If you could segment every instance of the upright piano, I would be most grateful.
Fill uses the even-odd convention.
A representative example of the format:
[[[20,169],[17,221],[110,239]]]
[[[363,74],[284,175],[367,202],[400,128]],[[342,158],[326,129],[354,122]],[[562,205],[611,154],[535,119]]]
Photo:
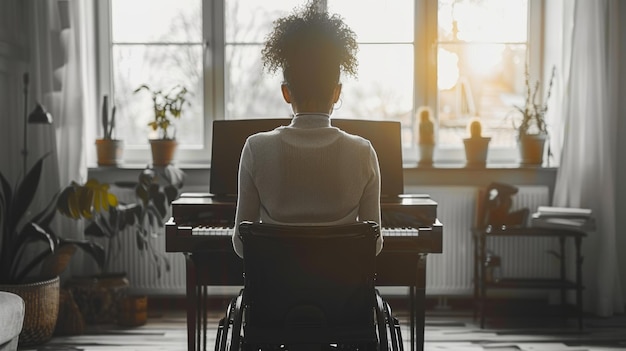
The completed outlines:
[[[207,350],[207,286],[243,286],[243,262],[234,252],[231,239],[233,230],[236,205],[236,183],[239,154],[246,137],[258,131],[268,130],[290,122],[286,119],[259,120],[215,121],[213,127],[213,147],[210,185],[211,193],[186,193],[172,203],[172,216],[166,225],[166,252],[184,252],[186,259],[186,275],[188,350]],[[376,286],[409,286],[411,350],[423,350],[426,255],[430,253],[441,253],[443,226],[437,219],[437,203],[427,195],[417,194],[403,194],[402,165],[399,122],[382,121],[333,120],[333,125],[351,133],[363,136],[371,141],[378,155],[381,169],[381,209],[384,246],[376,261]]]

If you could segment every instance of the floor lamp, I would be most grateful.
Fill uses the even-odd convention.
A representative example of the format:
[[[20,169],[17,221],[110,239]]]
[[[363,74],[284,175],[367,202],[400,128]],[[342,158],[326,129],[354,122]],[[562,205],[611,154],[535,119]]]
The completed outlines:
[[[53,121],[51,114],[47,112],[43,106],[39,102],[33,111],[29,114],[27,113],[28,109],[29,73],[23,73],[24,97],[24,127],[23,132],[24,134],[22,156],[23,154],[23,164],[24,176],[26,176],[27,170],[27,159],[28,155],[27,144],[28,139],[27,134],[28,128],[28,124],[46,124],[50,125]]]

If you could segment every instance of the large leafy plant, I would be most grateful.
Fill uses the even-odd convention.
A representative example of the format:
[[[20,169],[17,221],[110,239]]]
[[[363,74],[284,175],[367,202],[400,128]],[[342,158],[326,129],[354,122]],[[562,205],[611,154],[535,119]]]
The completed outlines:
[[[85,235],[100,240],[108,241],[104,266],[105,271],[109,271],[111,262],[120,251],[122,243],[121,237],[122,233],[132,233],[135,237],[136,248],[141,252],[148,254],[156,269],[157,275],[161,276],[164,267],[169,272],[170,264],[165,255],[154,247],[152,239],[157,236],[155,230],[163,227],[168,215],[170,202],[177,197],[183,181],[184,173],[174,166],[169,166],[160,171],[150,168],[141,171],[135,188],[136,202],[132,203],[121,203],[114,194],[110,192],[110,185],[93,179],[88,180],[84,185],[73,182],[61,192],[57,204],[59,211],[66,216],[77,220],[83,219],[88,222],[85,228]]]
[[[14,187],[7,181],[5,176],[0,173],[0,221],[1,225],[0,278],[0,284],[19,284],[28,280],[47,279],[59,274],[65,269],[71,256],[76,248],[80,248],[92,256],[101,267],[104,261],[104,251],[101,246],[88,240],[82,240],[66,239],[55,234],[51,227],[51,223],[56,213],[55,206],[57,195],[39,212],[31,216],[29,212],[41,178],[44,159],[48,156],[44,154]],[[41,266],[45,262],[43,273],[35,274],[35,269]],[[50,270],[50,264],[54,262],[59,263],[58,267]],[[34,254],[28,250],[35,250]],[[44,245],[35,245],[40,242]]]

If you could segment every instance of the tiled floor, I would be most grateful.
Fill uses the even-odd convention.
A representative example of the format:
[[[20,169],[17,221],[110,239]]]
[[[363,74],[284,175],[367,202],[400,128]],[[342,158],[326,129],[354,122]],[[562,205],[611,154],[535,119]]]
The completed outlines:
[[[519,350],[538,351],[550,350],[563,351],[577,351],[626,350],[626,316],[619,316],[606,319],[589,317],[585,319],[584,329],[580,332],[575,325],[575,321],[565,324],[561,321],[547,320],[542,317],[522,319],[510,318],[497,322],[481,330],[467,311],[437,312],[427,313],[425,337],[425,350],[430,351],[456,350],[461,351],[483,351]],[[28,350],[63,351],[77,350],[94,351],[106,350],[125,351],[134,350],[141,351],[156,350],[181,351],[186,350],[186,325],[184,312],[179,310],[168,310],[164,312],[153,312],[146,325],[135,328],[123,328],[112,325],[90,325],[84,335],[55,337],[44,345],[21,349]],[[407,314],[403,311],[394,311],[402,323],[405,349],[409,351]],[[216,311],[211,313],[209,325],[216,326],[223,312]],[[213,341],[215,337],[215,326],[209,331],[208,349],[213,351]]]

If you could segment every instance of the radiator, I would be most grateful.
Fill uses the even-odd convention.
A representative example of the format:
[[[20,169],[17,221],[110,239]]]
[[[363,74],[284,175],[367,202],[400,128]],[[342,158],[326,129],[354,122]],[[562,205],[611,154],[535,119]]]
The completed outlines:
[[[470,229],[474,224],[479,189],[475,187],[457,186],[416,187],[405,188],[406,193],[427,193],[438,203],[437,212],[438,218],[443,224],[443,254],[430,254],[427,259],[426,294],[431,295],[444,296],[467,295],[473,294],[473,243]],[[555,249],[556,243],[554,239],[510,237],[511,238],[490,238],[487,247],[502,258],[502,275],[509,277],[553,277],[558,274],[558,261],[546,251]],[[549,189],[545,186],[519,186],[519,192],[514,196],[512,210],[528,207],[532,214],[539,205],[546,205],[549,201]]]
[[[473,291],[473,244],[470,229],[474,224],[478,192],[478,188],[466,186],[446,186],[420,187],[415,186],[404,189],[408,193],[425,193],[438,203],[437,216],[443,224],[443,254],[430,254],[427,259],[426,294],[433,296],[446,296],[471,295]],[[166,255],[171,265],[170,272],[163,271],[160,279],[154,267],[149,261],[149,257],[136,249],[134,233],[129,229],[120,234],[121,248],[119,254],[110,267],[111,272],[127,272],[132,293],[156,295],[184,295],[186,277],[184,256],[180,253],[165,253],[165,236],[163,227],[152,242],[156,249]],[[557,243],[554,239],[524,238],[490,238],[489,245],[490,249],[502,257],[502,275],[510,277],[553,277],[558,275],[558,263],[555,258],[545,252],[556,248]],[[534,212],[538,206],[548,204],[549,199],[548,188],[544,186],[519,186],[520,192],[514,197],[513,210],[526,207]],[[123,189],[114,189],[118,199],[123,202],[135,201],[133,190]],[[237,294],[239,287],[210,287],[209,294]],[[383,293],[404,293],[404,289],[385,288]]]
[[[114,272],[126,272],[130,283],[130,292],[137,294],[162,295],[184,295],[186,279],[185,260],[183,254],[179,253],[165,253],[165,228],[156,228],[155,233],[157,235],[152,241],[156,251],[165,255],[171,266],[170,271],[162,270],[161,277],[158,277],[157,271],[146,251],[142,252],[137,249],[135,238],[135,233],[130,228],[120,232],[120,249],[118,254],[111,264],[109,271]],[[130,189],[112,188],[112,192],[117,196],[119,201],[128,203],[136,201],[134,189]],[[118,245],[114,241],[111,245]]]

